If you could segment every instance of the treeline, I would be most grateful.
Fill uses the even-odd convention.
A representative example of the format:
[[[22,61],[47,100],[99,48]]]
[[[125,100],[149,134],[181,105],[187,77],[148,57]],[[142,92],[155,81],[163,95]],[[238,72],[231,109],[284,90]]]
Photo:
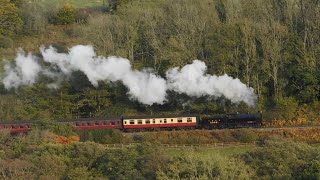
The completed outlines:
[[[71,144],[62,144],[58,143],[52,138],[53,134],[46,131],[39,131],[35,130],[27,135],[15,138],[3,132],[0,132],[0,178],[5,179],[104,179],[215,179],[319,179],[320,171],[319,147],[303,143],[293,142],[274,137],[260,142],[257,147],[240,152],[235,152],[240,149],[235,148],[231,155],[224,155],[220,153],[213,152],[209,155],[206,149],[197,149],[191,150],[181,149],[175,150],[168,148],[162,148],[155,143],[143,142],[132,147],[116,148],[109,148],[105,145],[92,142],[75,142]],[[208,155],[203,155],[206,151]]]
[[[0,0],[5,6],[0,6],[1,18],[8,16],[12,23],[0,23],[0,51],[4,58],[14,59],[17,47],[21,47],[36,54],[40,45],[53,45],[61,52],[68,51],[68,47],[77,44],[92,44],[98,53],[105,56],[114,55],[128,58],[135,69],[153,68],[155,72],[163,76],[167,69],[189,63],[196,59],[204,61],[208,67],[208,73],[219,75],[227,74],[239,79],[248,86],[253,87],[258,97],[258,105],[254,109],[242,104],[235,105],[224,99],[215,100],[205,97],[196,99],[173,93],[169,93],[168,102],[164,105],[144,106],[126,97],[126,88],[120,84],[111,84],[102,82],[99,88],[92,87],[84,75],[77,72],[57,90],[50,90],[44,85],[47,79],[41,79],[41,83],[33,87],[22,87],[15,92],[1,88],[0,111],[0,119],[41,119],[117,115],[185,113],[210,113],[240,111],[266,111],[266,119],[288,119],[299,122],[303,119],[314,121],[319,121],[320,73],[320,2],[313,0],[258,0],[254,1],[212,0],[195,1],[173,0],[148,1],[134,0],[111,0],[92,8],[75,7],[71,4],[60,5],[52,4],[48,1],[16,1]]]

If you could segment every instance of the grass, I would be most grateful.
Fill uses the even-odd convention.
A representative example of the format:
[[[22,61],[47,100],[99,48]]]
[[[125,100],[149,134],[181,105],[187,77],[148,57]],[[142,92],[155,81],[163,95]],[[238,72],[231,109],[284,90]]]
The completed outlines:
[[[243,146],[225,147],[205,148],[165,148],[164,150],[169,156],[173,156],[172,157],[181,155],[181,153],[188,155],[193,154],[191,155],[201,156],[204,158],[214,156],[218,154],[225,157],[235,156],[251,151],[255,149],[255,146],[253,145],[246,145],[248,146]]]
[[[106,4],[108,2],[105,0],[47,0],[42,0],[42,2],[47,3],[49,1],[50,1],[51,4],[55,4],[62,5],[67,3],[71,4],[75,7],[78,8],[91,7],[95,7],[102,6],[104,2],[105,1]]]

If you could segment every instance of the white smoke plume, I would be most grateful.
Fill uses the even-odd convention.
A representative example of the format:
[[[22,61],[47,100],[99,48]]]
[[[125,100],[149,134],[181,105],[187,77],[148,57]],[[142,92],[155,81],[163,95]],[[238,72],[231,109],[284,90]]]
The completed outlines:
[[[255,105],[256,97],[252,88],[248,87],[244,84],[238,79],[234,79],[226,74],[222,76],[218,76],[205,74],[207,69],[207,68],[204,62],[198,60],[194,60],[192,64],[188,64],[180,69],[180,71],[178,67],[171,69],[166,72],[167,82],[168,89],[173,90],[180,93],[184,93],[190,96],[200,97],[207,95],[215,97],[219,97],[223,96],[229,100],[234,103],[238,103],[242,101],[246,103],[251,106]]]
[[[98,86],[99,81],[107,80],[112,82],[121,81],[129,90],[128,94],[133,98],[144,104],[151,105],[154,103],[163,104],[166,99],[166,81],[162,78],[148,71],[142,71],[132,70],[129,60],[112,56],[107,58],[103,57],[97,57],[92,46],[85,46],[79,45],[70,49],[69,54],[61,53],[57,53],[55,49],[51,47],[48,49],[41,48],[41,51],[44,61],[57,66],[63,73],[67,75],[74,71],[82,71],[94,86]]]
[[[41,66],[37,63],[37,58],[30,53],[27,55],[21,50],[20,49],[17,56],[15,59],[16,66],[12,67],[10,64],[6,64],[4,68],[6,76],[3,80],[4,87],[8,89],[13,87],[16,88],[21,85],[31,85],[35,83],[37,79],[38,75],[41,71]]]
[[[220,76],[206,75],[206,66],[203,62],[196,60],[191,64],[185,66],[180,69],[176,67],[167,71],[166,76],[167,80],[153,73],[151,69],[146,69],[141,71],[133,70],[128,59],[112,56],[107,58],[96,55],[92,46],[77,45],[69,49],[69,53],[59,53],[52,47],[47,48],[41,47],[40,50],[43,57],[43,61],[51,65],[50,68],[41,66],[38,62],[36,57],[29,54],[26,56],[23,52],[19,52],[15,61],[15,66],[5,65],[5,77],[3,81],[6,89],[15,88],[21,85],[31,85],[35,83],[39,74],[51,77],[58,77],[61,76],[51,71],[52,68],[59,71],[64,75],[69,75],[75,71],[82,71],[94,86],[98,86],[98,81],[109,81],[113,82],[120,81],[128,88],[128,93],[131,98],[135,99],[144,104],[151,105],[155,103],[162,104],[166,101],[167,90],[172,90],[180,93],[184,93],[190,96],[200,97],[201,96],[225,97],[235,103],[244,102],[250,105],[254,105],[256,98],[252,88],[248,88],[238,79],[234,79],[226,75]],[[56,83],[48,85],[57,88]]]

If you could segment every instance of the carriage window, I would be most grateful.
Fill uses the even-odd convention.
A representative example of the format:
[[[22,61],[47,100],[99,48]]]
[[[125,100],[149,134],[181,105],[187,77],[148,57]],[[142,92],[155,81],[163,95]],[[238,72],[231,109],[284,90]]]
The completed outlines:
[[[91,126],[91,122],[87,122],[87,125],[90,126]]]
[[[168,120],[164,119],[164,123],[167,123],[167,121]]]
[[[120,124],[120,121],[117,121],[117,124]]]
[[[111,121],[111,125],[115,125],[115,122],[113,121]]]
[[[127,121],[124,121],[124,124],[127,124]]]
[[[171,122],[173,122],[173,119],[171,119]]]
[[[95,125],[99,125],[99,121],[95,121]]]
[[[187,122],[192,122],[192,118],[188,117],[190,118],[187,118]]]
[[[103,121],[103,125],[107,125],[107,121]]]
[[[162,123],[162,120],[160,120],[160,123]]]
[[[182,122],[182,118],[178,118],[178,122],[181,123]]]
[[[146,124],[150,124],[150,120],[149,119],[145,121]]]
[[[24,128],[24,125],[20,125],[20,128]]]
[[[138,124],[142,124],[142,120],[138,120]]]
[[[130,124],[135,124],[134,121],[135,120],[130,120]]]
[[[154,125],[156,121],[154,120],[156,119],[153,119],[153,123]]]
[[[76,122],[76,126],[80,126],[82,124],[80,122]]]

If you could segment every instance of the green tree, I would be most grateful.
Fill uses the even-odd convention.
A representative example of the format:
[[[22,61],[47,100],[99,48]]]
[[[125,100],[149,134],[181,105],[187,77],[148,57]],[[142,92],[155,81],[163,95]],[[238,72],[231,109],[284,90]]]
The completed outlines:
[[[64,25],[74,23],[76,18],[76,10],[72,5],[67,3],[67,4],[64,5],[62,9],[60,9],[57,15],[57,23],[60,24]]]
[[[11,0],[0,0],[0,41],[1,41],[5,40],[2,38],[6,37],[10,37],[21,27],[22,23],[22,21],[19,15],[19,13],[18,9],[14,4],[9,1]],[[0,47],[3,46],[5,42],[0,42]]]
[[[311,103],[317,100],[317,97],[320,90],[319,87],[319,77],[314,59],[314,57],[306,55],[303,51],[303,45],[301,40],[297,34],[293,34],[289,36],[289,37],[285,46],[286,67],[285,71],[288,82],[286,87],[286,91],[287,95],[296,97],[299,102],[306,103]]]
[[[136,160],[138,156],[137,152],[133,149],[119,149],[115,150],[109,150],[105,152],[99,157],[96,160],[92,165],[92,167],[101,172],[107,177],[110,179],[140,179],[138,178],[142,176],[141,175],[137,170],[135,166]]]

